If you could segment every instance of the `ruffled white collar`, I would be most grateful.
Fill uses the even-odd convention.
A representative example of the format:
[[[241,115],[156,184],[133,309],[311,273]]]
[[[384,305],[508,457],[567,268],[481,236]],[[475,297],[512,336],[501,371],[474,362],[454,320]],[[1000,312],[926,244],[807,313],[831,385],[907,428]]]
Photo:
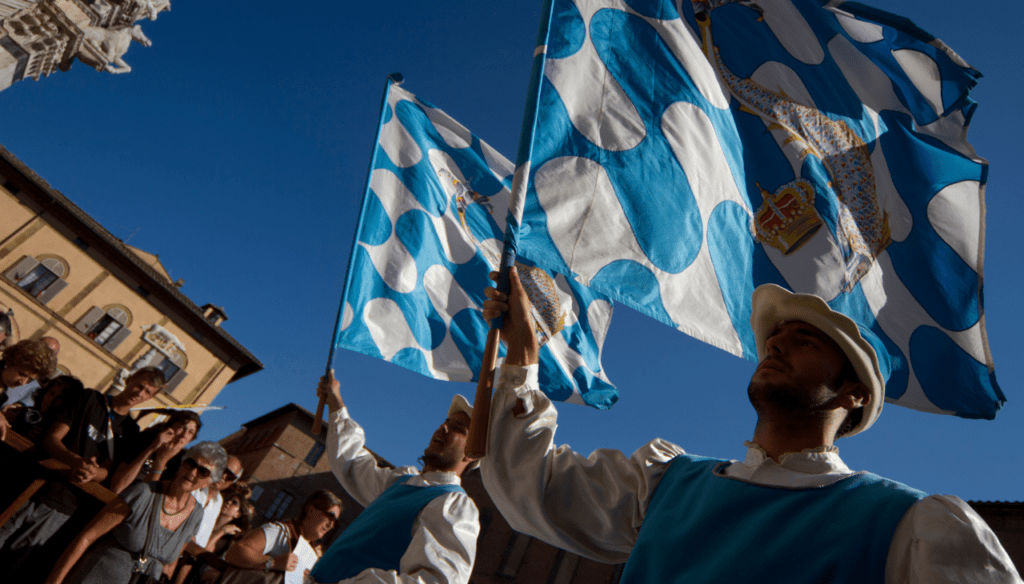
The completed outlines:
[[[849,468],[840,458],[838,448],[833,445],[823,445],[798,452],[784,453],[776,464],[758,444],[745,440],[744,444],[747,448],[747,454],[741,464],[752,469],[774,465],[793,471],[810,474],[846,474],[851,472]]]
[[[430,482],[440,484],[461,484],[461,480],[459,475],[452,471],[431,471],[427,472],[422,472],[421,475],[424,479]]]
[[[461,485],[461,478],[457,473],[450,471],[435,471],[423,472],[413,467],[409,466],[398,469],[401,474],[413,474],[414,476],[409,480],[411,484],[418,486],[429,486],[447,484]]]

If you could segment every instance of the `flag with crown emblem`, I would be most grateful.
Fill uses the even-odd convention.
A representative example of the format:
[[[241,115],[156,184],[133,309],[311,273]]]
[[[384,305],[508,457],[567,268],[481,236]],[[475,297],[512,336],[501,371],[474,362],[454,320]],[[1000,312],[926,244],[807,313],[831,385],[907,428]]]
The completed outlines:
[[[749,321],[753,288],[766,282],[822,297],[834,308],[854,318],[878,349],[889,402],[924,411],[991,419],[1005,400],[995,379],[982,308],[984,204],[987,164],[965,139],[976,105],[968,95],[981,75],[947,46],[906,19],[854,2],[813,0],[549,0],[535,61],[536,118],[519,149],[532,153],[518,171],[527,175],[517,253],[712,345],[753,360],[756,354]]]
[[[498,268],[513,164],[445,113],[389,81],[363,205],[352,252],[334,345],[367,354],[434,378],[453,381],[477,381],[489,325],[482,317],[483,290],[491,284],[487,274]],[[541,350],[539,376],[543,390],[554,399],[608,408],[617,400],[617,392],[603,372],[600,360],[601,346],[611,320],[612,302],[559,274],[552,274],[522,261],[517,266],[531,298]]]

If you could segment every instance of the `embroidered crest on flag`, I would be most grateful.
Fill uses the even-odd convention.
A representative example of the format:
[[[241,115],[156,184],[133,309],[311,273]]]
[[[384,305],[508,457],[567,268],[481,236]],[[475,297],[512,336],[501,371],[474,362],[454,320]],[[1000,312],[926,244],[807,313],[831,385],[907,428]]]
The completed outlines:
[[[919,410],[991,419],[1005,399],[996,382],[984,327],[982,289],[984,199],[987,165],[965,139],[976,105],[968,95],[981,75],[947,46],[906,19],[857,3],[838,0],[552,0],[549,27],[543,46],[535,124],[529,137],[530,157],[518,253],[715,346],[753,360],[756,356],[749,322],[751,292],[766,282],[824,298],[832,307],[854,318],[875,345],[888,376],[887,401]]]
[[[359,351],[438,379],[476,381],[489,324],[482,319],[483,289],[490,284],[488,274],[498,268],[508,203],[512,164],[442,111],[397,86],[390,85],[346,283],[336,346]],[[611,318],[612,302],[560,274],[551,274],[527,262],[516,263],[533,303],[533,314],[542,348],[540,375],[542,387],[552,398],[606,408],[614,403],[618,395],[600,366],[600,349]]]

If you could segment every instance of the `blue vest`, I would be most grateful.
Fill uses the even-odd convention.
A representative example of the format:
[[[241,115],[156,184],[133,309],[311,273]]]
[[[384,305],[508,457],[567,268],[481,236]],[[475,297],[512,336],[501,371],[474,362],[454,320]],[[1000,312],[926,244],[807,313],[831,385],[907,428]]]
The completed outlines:
[[[726,461],[682,454],[673,460],[651,498],[637,541],[622,574],[621,584],[721,583],[800,584],[883,583],[888,550],[897,525],[910,506],[927,494],[870,473],[858,473],[821,487],[795,488],[764,486],[715,474],[714,469]]]
[[[317,562],[310,573],[314,581],[320,583],[334,583],[354,576],[368,568],[398,571],[401,558],[412,541],[412,526],[419,513],[430,501],[446,493],[465,492],[460,485],[439,485],[424,487],[409,486],[404,484],[412,475],[406,475],[395,482],[376,499],[351,523]]]

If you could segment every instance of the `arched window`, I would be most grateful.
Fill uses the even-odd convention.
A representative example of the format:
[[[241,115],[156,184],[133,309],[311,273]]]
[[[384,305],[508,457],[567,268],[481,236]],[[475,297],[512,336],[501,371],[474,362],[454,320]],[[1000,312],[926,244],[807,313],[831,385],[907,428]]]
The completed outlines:
[[[166,358],[155,366],[164,373],[164,392],[169,394],[176,389],[187,374],[184,370],[188,362],[183,354],[179,352],[175,352],[172,357],[164,357]]]
[[[187,359],[185,355],[179,352],[175,352],[171,357],[164,356],[163,360],[154,365],[164,373],[165,384],[163,391],[168,394],[172,393],[187,375],[185,369],[187,365]]]
[[[41,261],[31,256],[26,256],[5,273],[5,277],[27,293],[45,304],[68,285],[64,278],[68,272],[67,264],[59,258],[53,256],[45,257]]]
[[[95,307],[89,311],[76,323],[75,328],[109,351],[116,349],[131,333],[129,326],[132,320],[131,312],[125,307],[118,305],[114,305],[103,308]]]
[[[0,350],[8,344],[13,344],[13,342],[8,343],[6,339],[12,338],[16,329],[16,323],[13,316],[13,310],[0,306]]]
[[[94,340],[98,344],[103,345],[110,340],[113,335],[127,325],[129,320],[126,311],[115,307],[107,310],[101,319],[96,324],[92,326],[87,335]]]

